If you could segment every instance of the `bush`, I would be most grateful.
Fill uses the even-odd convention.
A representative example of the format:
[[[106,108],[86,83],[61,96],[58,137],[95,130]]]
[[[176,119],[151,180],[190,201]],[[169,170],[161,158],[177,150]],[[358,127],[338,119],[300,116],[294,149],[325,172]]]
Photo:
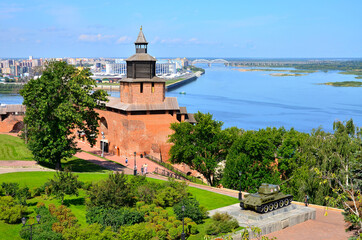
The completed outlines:
[[[137,190],[136,195],[139,201],[142,201],[148,204],[151,204],[155,198],[156,198],[157,194],[156,186],[153,184],[146,184],[148,185],[143,185],[138,187]]]
[[[115,174],[111,173],[105,181],[101,181],[97,184],[94,185],[88,193],[88,198],[86,203],[88,207],[95,207],[112,208],[116,209],[123,206],[132,206],[134,202],[134,199],[132,195],[130,184],[128,184],[125,177],[123,173],[121,174],[117,173]]]
[[[15,197],[19,189],[19,184],[17,183],[9,183],[3,182],[1,186],[6,196],[8,196]]]
[[[4,197],[0,197],[0,220],[2,220],[7,223],[18,223],[22,217],[23,213],[25,213],[27,209],[25,206],[17,205],[15,202],[13,197],[9,196],[2,196]]]
[[[28,187],[23,187],[25,188],[20,188],[17,193],[16,196],[19,203],[24,206],[28,204],[27,203],[26,200],[30,198],[31,196],[31,195],[30,191]]]
[[[77,221],[78,221],[70,209],[62,205],[57,208],[54,204],[50,204],[49,206],[49,210],[50,214],[56,218],[58,222],[53,223],[52,228],[53,231],[56,232],[61,233],[66,229],[76,225]]]
[[[210,235],[216,235],[222,233],[226,233],[230,232],[239,226],[238,222],[232,217],[229,214],[225,213],[220,213],[216,212],[212,217],[212,221],[211,224],[207,226],[206,231],[207,234]]]
[[[157,191],[156,196],[153,201],[156,205],[164,207],[174,206],[173,205],[179,202],[183,199],[188,197],[187,186],[185,182],[178,182],[173,179],[169,179],[169,181],[165,182],[164,185],[165,187]]]
[[[82,240],[110,240],[117,239],[117,234],[111,230],[111,227],[107,227],[102,231],[103,227],[99,224],[95,223],[83,228],[77,227],[79,226],[69,228],[64,230],[63,234],[63,238],[66,240],[75,240],[73,239]]]
[[[130,226],[122,226],[119,231],[119,239],[123,239],[142,240],[148,240],[152,239],[154,234],[154,230],[152,225],[148,223],[139,223],[141,224],[137,224]]]
[[[176,215],[178,220],[182,220],[183,217],[187,217],[191,219],[197,223],[202,223],[203,219],[207,218],[207,212],[205,208],[201,206],[199,206],[199,202],[196,199],[192,198],[187,198],[174,206],[173,209]],[[182,208],[183,204],[185,206],[185,210],[183,213]]]
[[[100,207],[94,207],[90,208],[86,215],[87,223],[97,223],[101,225],[104,229],[109,226],[114,231],[118,231],[119,227],[123,225],[131,225],[145,221],[144,220],[144,215],[136,210],[126,208],[116,209],[107,209]]]
[[[46,240],[50,239],[55,240],[61,240],[63,236],[59,233],[52,231],[52,225],[57,221],[56,217],[52,216],[49,210],[45,207],[43,203],[38,203],[36,211],[36,215],[37,214],[41,215],[40,225],[37,224],[33,226],[33,239],[42,239]],[[28,228],[22,228],[20,232],[20,234],[21,238],[26,239],[30,239],[30,232]],[[37,220],[31,219],[32,223],[33,223]]]
[[[64,171],[57,171],[53,179],[50,180],[51,194],[55,195],[56,197],[57,198],[61,200],[61,204],[63,204],[65,194],[66,195],[74,195],[78,196],[78,190],[81,186],[81,184],[78,180],[78,175],[74,175],[67,167]]]

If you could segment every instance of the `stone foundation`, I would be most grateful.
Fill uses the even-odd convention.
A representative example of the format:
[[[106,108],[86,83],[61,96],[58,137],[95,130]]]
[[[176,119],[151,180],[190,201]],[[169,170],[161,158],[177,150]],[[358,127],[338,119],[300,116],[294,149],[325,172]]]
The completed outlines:
[[[261,229],[261,234],[263,235],[278,231],[283,229],[306,221],[312,219],[316,219],[316,210],[308,207],[292,204],[288,206],[274,211],[269,213],[264,214],[260,214],[250,210],[241,210],[239,203],[210,211],[209,212],[209,216],[211,216],[217,212],[227,213],[235,218],[238,222],[241,227],[257,227]],[[241,239],[242,230],[232,234],[233,239]],[[252,236],[251,232],[249,230],[250,236]]]

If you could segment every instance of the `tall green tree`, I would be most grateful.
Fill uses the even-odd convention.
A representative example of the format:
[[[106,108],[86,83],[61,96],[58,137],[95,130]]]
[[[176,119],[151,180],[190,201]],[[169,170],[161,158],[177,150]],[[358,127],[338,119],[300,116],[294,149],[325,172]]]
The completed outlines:
[[[78,175],[75,175],[67,168],[66,167],[64,171],[57,171],[53,179],[50,180],[51,194],[51,195],[55,195],[60,201],[61,199],[61,204],[63,204],[65,195],[73,195],[78,196],[78,190],[81,186],[81,182],[78,181]]]
[[[169,142],[174,144],[170,150],[170,158],[172,163],[184,163],[203,175],[210,185],[214,185],[214,181],[215,169],[218,163],[226,157],[228,147],[233,143],[229,139],[233,139],[236,132],[234,128],[226,131],[221,129],[223,123],[220,121],[213,120],[211,114],[204,114],[199,112],[194,115],[197,122],[194,126],[187,122],[175,123],[171,124],[171,128],[175,132],[169,136]]]
[[[224,171],[223,181],[223,185],[230,188],[237,189],[241,186],[242,190],[255,192],[260,185],[264,182],[279,184],[280,182],[280,174],[278,170],[277,159],[278,148],[282,143],[283,136],[286,132],[284,128],[268,128],[266,129],[261,129],[258,131],[254,131],[250,130],[243,133],[233,144],[226,159],[226,163]],[[239,172],[241,172],[241,176],[239,176]]]
[[[78,129],[84,131],[86,138],[92,146],[96,143],[97,131],[99,117],[95,109],[100,108],[104,105],[100,101],[106,101],[107,92],[100,90],[93,91],[93,87],[97,83],[89,77],[92,75],[88,69],[79,70],[73,66],[61,61],[54,61],[48,63],[40,78],[30,80],[24,87],[20,93],[25,98],[23,103],[26,107],[26,113],[24,121],[27,127],[27,132],[29,141],[28,145],[33,154],[36,161],[48,161],[54,164],[57,170],[61,170],[61,160],[72,156],[80,149],[76,147],[74,130]]]

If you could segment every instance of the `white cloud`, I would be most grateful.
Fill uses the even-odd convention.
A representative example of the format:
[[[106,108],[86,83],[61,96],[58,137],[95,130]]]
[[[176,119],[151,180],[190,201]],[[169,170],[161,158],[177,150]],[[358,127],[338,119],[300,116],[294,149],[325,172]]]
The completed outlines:
[[[78,38],[79,41],[90,42],[97,42],[113,38],[115,37],[114,35],[110,35],[94,34],[81,34]]]
[[[116,43],[119,44],[125,44],[130,43],[132,39],[130,38],[132,37],[126,36],[121,36],[121,37],[117,39]]]

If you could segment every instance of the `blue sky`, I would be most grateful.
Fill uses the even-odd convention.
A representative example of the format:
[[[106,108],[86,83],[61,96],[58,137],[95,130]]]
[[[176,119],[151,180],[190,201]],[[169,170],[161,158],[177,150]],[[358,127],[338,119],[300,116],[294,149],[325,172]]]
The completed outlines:
[[[192,0],[175,1],[139,0],[135,1],[119,0],[111,1],[103,0],[41,1],[43,0],[19,1],[0,0],[0,58],[13,57],[26,57],[30,55],[37,57],[126,57],[134,53],[133,45],[141,25],[149,43],[149,54],[158,57],[213,57],[282,58],[292,57],[299,58],[319,58],[362,57],[362,0],[341,1],[308,0],[282,1],[274,0],[234,1]]]

